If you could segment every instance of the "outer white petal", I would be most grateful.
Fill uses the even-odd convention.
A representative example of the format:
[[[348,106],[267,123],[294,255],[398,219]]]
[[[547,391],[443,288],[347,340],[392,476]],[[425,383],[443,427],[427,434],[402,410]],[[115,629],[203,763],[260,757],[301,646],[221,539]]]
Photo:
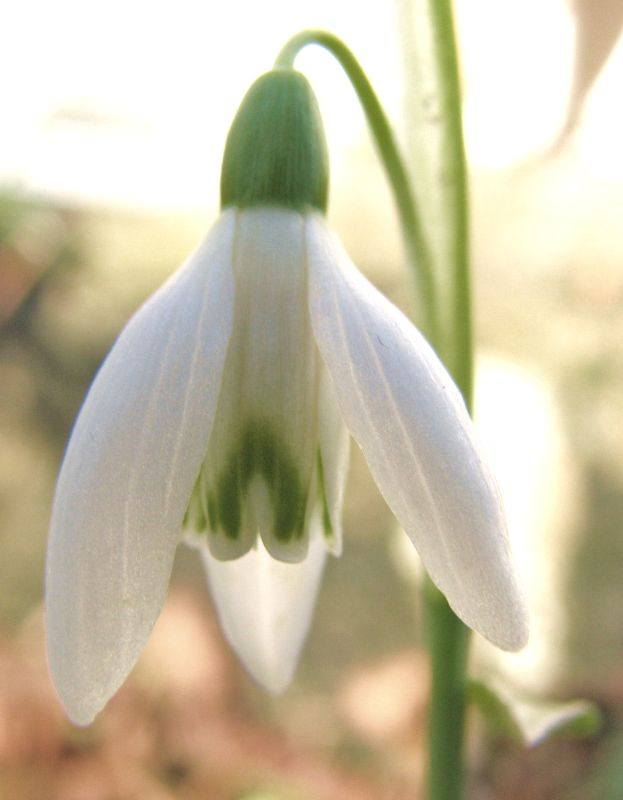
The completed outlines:
[[[495,483],[483,464],[474,442],[472,424],[458,391],[437,356],[411,323],[360,274],[319,216],[309,216],[307,227],[311,318],[317,344],[334,383],[338,401],[347,426],[362,449],[374,477],[390,508],[415,544],[430,575],[462,620],[503,649],[519,649],[528,640],[525,606],[513,574],[503,511]]]
[[[311,530],[308,554],[303,561],[296,563],[279,562],[270,555],[259,537],[256,547],[235,561],[220,561],[213,557],[206,547],[202,551],[211,591],[226,638],[252,676],[264,687],[275,694],[286,689],[291,681],[311,620],[327,550],[320,531]]]
[[[198,250],[134,316],[119,337],[95,379],[76,422],[61,469],[54,502],[48,551],[46,592],[48,656],[54,682],[70,717],[79,724],[88,724],[117,689],[135,663],[162,607],[185,509],[206,448],[216,405],[231,327],[233,300],[231,257],[235,212],[225,213]]]

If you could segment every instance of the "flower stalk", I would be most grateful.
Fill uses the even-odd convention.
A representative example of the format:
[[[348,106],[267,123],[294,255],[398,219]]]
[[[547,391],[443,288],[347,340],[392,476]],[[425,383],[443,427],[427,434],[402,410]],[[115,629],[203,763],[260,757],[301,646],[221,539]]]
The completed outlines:
[[[427,641],[431,671],[431,680],[428,719],[428,752],[427,797],[431,800],[459,800],[463,795],[464,772],[463,749],[467,679],[467,658],[469,646],[469,629],[452,611],[442,594],[427,577],[424,588]]]
[[[354,89],[364,112],[375,145],[392,191],[399,219],[407,260],[414,277],[416,289],[415,296],[419,327],[434,347],[439,340],[439,328],[435,284],[427,242],[421,224],[407,170],[385,112],[373,87],[363,69],[350,49],[336,35],[320,30],[306,30],[292,37],[282,49],[275,62],[275,68],[291,69],[298,53],[309,44],[321,46],[333,55],[343,69]]]
[[[453,202],[446,202],[444,210],[446,234],[451,246],[444,252],[448,261],[444,266],[451,277],[448,300],[449,329],[444,337],[444,351],[441,355],[464,398],[468,411],[472,413],[473,391],[473,347],[468,228],[468,195],[467,170],[462,125],[460,81],[451,0],[427,0],[426,7],[430,24],[428,35],[432,41],[433,71],[439,96],[441,144],[445,178],[454,190]],[[464,749],[467,678],[467,661],[471,631],[453,612],[439,590],[427,579],[425,595],[427,636],[431,665],[431,684],[428,726],[428,752],[427,793],[429,800],[461,800],[464,796]]]

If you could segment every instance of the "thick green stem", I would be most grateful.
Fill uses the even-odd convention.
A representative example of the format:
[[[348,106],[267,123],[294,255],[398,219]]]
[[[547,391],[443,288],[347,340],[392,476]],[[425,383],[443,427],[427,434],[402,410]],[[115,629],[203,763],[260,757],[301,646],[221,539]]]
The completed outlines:
[[[440,114],[439,134],[446,186],[442,188],[445,193],[444,221],[450,246],[445,252],[449,273],[452,277],[449,315],[450,325],[444,336],[443,357],[464,397],[467,407],[471,410],[473,386],[473,352],[469,261],[467,175],[462,126],[460,84],[451,4],[451,0],[428,0],[427,7],[430,23],[428,34],[431,38],[434,70],[436,77]],[[462,800],[464,778],[463,755],[465,721],[467,656],[469,644],[469,630],[453,613],[444,597],[429,581],[426,590],[426,606],[427,640],[431,663],[432,679],[429,714],[429,763],[427,779],[427,796],[429,800]]]
[[[442,593],[427,579],[425,590],[426,628],[431,670],[431,684],[428,719],[428,754],[427,797],[431,800],[458,800],[463,797],[464,766],[462,758],[465,716],[467,655],[469,642],[469,630],[452,611]]]
[[[447,223],[452,232],[452,245],[449,255],[452,278],[452,323],[449,339],[448,366],[471,411],[473,388],[473,348],[469,250],[469,209],[467,168],[463,135],[461,91],[451,0],[429,0],[430,16],[437,68],[440,78],[439,85],[442,122],[442,149],[445,177],[453,189],[453,199],[447,210],[448,219]]]
[[[308,30],[296,35],[286,43],[275,62],[276,67],[291,68],[298,53],[309,44],[319,45],[329,51],[342,66],[354,89],[362,106],[375,144],[394,196],[408,261],[415,276],[421,328],[432,344],[436,347],[439,341],[436,292],[426,240],[423,234],[414,196],[405,166],[386,115],[370,82],[356,58],[341,40],[327,32],[319,30]]]

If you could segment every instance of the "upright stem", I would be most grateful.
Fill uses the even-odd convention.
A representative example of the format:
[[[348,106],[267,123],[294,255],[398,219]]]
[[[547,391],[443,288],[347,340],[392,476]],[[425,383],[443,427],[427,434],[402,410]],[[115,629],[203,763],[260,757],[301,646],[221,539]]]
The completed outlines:
[[[452,611],[442,594],[427,577],[425,588],[425,604],[427,641],[431,670],[431,683],[428,718],[428,752],[427,797],[431,800],[458,800],[463,797],[464,768],[462,755],[464,735],[467,657],[469,641],[469,630]]]
[[[429,0],[430,17],[436,65],[439,76],[440,105],[442,118],[442,150],[445,179],[453,189],[453,196],[446,210],[448,227],[451,231],[452,246],[448,255],[452,275],[451,324],[449,339],[450,352],[447,365],[463,395],[467,407],[471,412],[473,389],[473,352],[472,313],[469,254],[469,205],[467,167],[463,134],[461,91],[458,61],[451,0]]]
[[[298,53],[308,44],[316,44],[328,50],[342,66],[356,93],[363,109],[376,147],[393,193],[408,261],[415,277],[421,318],[420,326],[431,343],[436,346],[439,340],[436,291],[426,239],[423,233],[408,175],[386,115],[370,82],[355,56],[342,41],[330,33],[319,30],[309,30],[297,34],[288,41],[276,59],[275,67],[291,68]]]
[[[449,247],[444,252],[445,266],[451,275],[451,296],[446,299],[449,304],[449,330],[445,331],[443,357],[464,397],[467,407],[471,410],[473,386],[473,352],[469,263],[467,174],[462,127],[460,84],[451,0],[424,0],[429,21],[428,35],[430,40],[440,119],[438,130],[444,173],[445,185],[439,189],[445,202],[444,219]],[[466,680],[469,630],[453,613],[443,596],[429,580],[425,591],[427,634],[432,679],[429,713],[429,759],[427,786],[429,800],[461,800],[463,796],[463,755],[466,697]]]

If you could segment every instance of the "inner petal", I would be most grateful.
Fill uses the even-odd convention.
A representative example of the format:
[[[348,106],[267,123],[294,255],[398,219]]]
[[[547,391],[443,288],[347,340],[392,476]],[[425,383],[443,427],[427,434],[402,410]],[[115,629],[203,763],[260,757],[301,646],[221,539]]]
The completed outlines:
[[[212,555],[220,559],[237,558],[249,550],[260,534],[267,550],[277,559],[296,562],[304,557],[308,546],[307,530],[311,513],[318,444],[318,385],[319,363],[309,320],[303,220],[298,213],[275,209],[255,209],[238,213],[234,252],[235,297],[234,330],[230,341],[217,412],[205,459],[188,509],[187,525],[198,532],[202,523]]]

